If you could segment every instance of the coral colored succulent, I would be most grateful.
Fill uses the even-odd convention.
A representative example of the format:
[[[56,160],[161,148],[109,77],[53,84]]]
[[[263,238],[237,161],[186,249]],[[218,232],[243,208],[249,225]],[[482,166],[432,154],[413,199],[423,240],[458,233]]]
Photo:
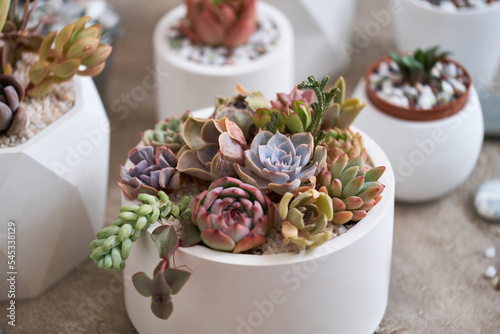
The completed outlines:
[[[226,117],[218,121],[211,119],[202,119],[189,117],[184,124],[182,134],[186,144],[177,154],[179,161],[176,169],[182,172],[202,180],[211,181],[226,176],[237,176],[232,164],[244,164],[244,152],[247,146],[245,137],[241,129],[233,122]]]
[[[50,32],[44,39],[39,50],[39,60],[30,67],[29,74],[31,82],[27,92],[31,96],[41,96],[47,93],[53,84],[63,82],[69,80],[76,74],[86,76],[96,76],[104,69],[106,60],[110,54],[112,49],[110,45],[99,43],[102,31],[102,26],[98,24],[85,28],[85,24],[90,20],[90,16],[85,16],[66,26],[57,35],[57,31]],[[81,66],[85,66],[85,69],[80,69]],[[54,50],[51,48],[55,42]]]
[[[146,130],[142,135],[142,139],[143,143],[147,146],[152,146],[155,148],[161,146],[167,146],[173,153],[177,153],[184,144],[185,144],[182,135],[182,130],[183,122],[188,118],[188,112],[180,118],[175,116],[169,119],[157,122],[154,129]]]
[[[304,192],[302,192],[295,196],[291,193],[286,193],[282,198],[279,204],[279,213],[283,221],[281,228],[285,243],[293,242],[303,249],[307,247],[314,248],[328,241],[332,234],[332,230],[326,228],[328,221],[332,220],[334,213],[332,199],[327,193],[310,188]]]
[[[312,176],[317,175],[326,163],[326,149],[321,146],[314,147],[312,134],[306,133],[295,134],[289,137],[277,132],[274,135],[267,131],[260,131],[254,139],[249,150],[245,151],[245,168],[235,163],[234,167],[241,180],[257,187],[262,190],[271,190],[278,194],[282,195],[288,192],[293,192],[297,189]]]
[[[365,162],[367,156],[362,136],[358,133],[353,132],[351,129],[342,130],[335,128],[326,131],[326,135],[323,144],[327,149],[327,163],[331,164],[334,158],[343,154],[347,154],[349,161],[359,156],[361,156]]]
[[[274,222],[274,208],[270,200],[258,189],[237,179],[229,177],[224,177],[212,183],[208,190],[204,191],[195,199],[192,219],[201,231],[201,238],[205,244],[214,249],[238,253],[249,250],[264,243],[266,239],[265,237]]]
[[[125,194],[132,199],[136,198],[138,194],[143,193],[156,195],[159,190],[174,190],[179,189],[181,182],[181,177],[179,172],[176,168],[178,162],[176,156],[168,147],[164,146],[156,148],[156,155],[154,147],[149,146],[143,147],[136,147],[131,150],[128,157],[131,162],[135,165],[133,168],[128,169],[122,166],[120,176],[121,180],[118,184]]]
[[[222,1],[206,0],[184,0],[187,7],[187,15],[185,20],[181,21],[180,29],[193,43],[197,44],[217,46],[223,46],[229,48],[234,48],[246,43],[254,32],[257,24],[256,15],[256,0],[226,0]]]
[[[253,118],[253,112],[260,108],[269,108],[269,102],[261,92],[247,92],[241,85],[237,85],[236,88],[238,94],[232,97],[226,98],[218,97],[216,100],[215,111],[211,118],[219,120],[227,116],[229,120],[235,122],[242,130],[246,138],[248,138],[256,133]]]
[[[333,198],[333,207],[335,212],[332,221],[337,224],[344,224],[350,221],[358,221],[365,217],[368,211],[372,208],[380,201],[384,185],[377,181],[385,171],[385,167],[368,168],[363,165],[363,157],[359,156],[350,161],[346,153],[334,158],[328,169],[324,168],[318,176],[318,182],[319,190],[327,193]]]
[[[4,74],[0,74],[0,133],[5,133],[10,136],[17,134],[26,128],[27,120],[27,116],[25,111],[20,104],[24,97],[24,88],[21,82],[15,76]]]

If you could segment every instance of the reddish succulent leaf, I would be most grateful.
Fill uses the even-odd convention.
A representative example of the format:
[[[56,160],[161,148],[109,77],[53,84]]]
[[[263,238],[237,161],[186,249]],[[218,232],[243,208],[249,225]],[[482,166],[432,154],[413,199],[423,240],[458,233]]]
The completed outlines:
[[[165,270],[163,274],[165,279],[169,285],[171,289],[171,294],[175,295],[176,294],[181,290],[182,286],[186,283],[189,278],[191,274],[190,272],[172,268],[168,268],[170,269]]]
[[[145,297],[150,297],[151,295],[151,287],[152,281],[144,272],[140,272],[135,274],[132,276],[132,281],[134,286],[139,293]]]

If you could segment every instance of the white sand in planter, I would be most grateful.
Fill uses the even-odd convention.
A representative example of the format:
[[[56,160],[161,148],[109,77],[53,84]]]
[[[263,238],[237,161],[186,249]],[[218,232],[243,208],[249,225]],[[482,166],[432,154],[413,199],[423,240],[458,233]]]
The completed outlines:
[[[175,51],[177,56],[191,62],[205,65],[224,66],[239,65],[254,61],[272,51],[276,46],[279,40],[281,34],[275,21],[267,15],[259,17],[256,30],[247,43],[233,50],[229,50],[224,47],[201,46],[192,44],[188,37],[178,30],[179,23],[171,27],[167,34],[167,38],[171,48]]]
[[[19,134],[12,136],[8,136],[4,134],[0,135],[0,148],[13,147],[24,143],[55,121],[67,112],[74,106],[75,100],[74,84],[73,79],[69,81],[59,84],[53,86],[48,94],[42,97],[36,98],[27,97],[20,105],[25,109],[28,119],[28,123],[26,129]],[[19,78],[25,87],[29,84],[28,72],[29,66],[38,60],[38,55],[31,53],[25,53],[17,63],[14,75]]]

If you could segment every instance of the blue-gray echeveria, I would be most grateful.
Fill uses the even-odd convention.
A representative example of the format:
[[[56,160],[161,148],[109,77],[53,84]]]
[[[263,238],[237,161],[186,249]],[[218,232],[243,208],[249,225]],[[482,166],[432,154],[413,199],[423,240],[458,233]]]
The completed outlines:
[[[255,186],[262,190],[269,189],[278,194],[282,195],[288,192],[293,192],[311,177],[317,175],[326,164],[326,148],[321,146],[314,147],[314,141],[311,133],[298,133],[288,137],[278,132],[274,136],[271,132],[265,131],[260,131],[254,139],[249,150],[245,150],[245,167],[235,164],[234,167],[241,180],[247,183]]]

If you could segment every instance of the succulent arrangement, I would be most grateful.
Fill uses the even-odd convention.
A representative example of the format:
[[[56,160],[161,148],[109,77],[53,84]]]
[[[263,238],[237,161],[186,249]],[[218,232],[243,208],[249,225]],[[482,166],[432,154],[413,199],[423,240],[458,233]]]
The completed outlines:
[[[466,93],[470,84],[470,78],[464,69],[449,58],[450,52],[440,52],[438,47],[433,47],[425,50],[419,49],[412,52],[402,54],[391,52],[389,58],[382,59],[368,78],[370,87],[375,90],[378,96],[392,104],[406,108],[427,109],[448,104],[458,99]]]
[[[11,136],[17,135],[25,129],[29,120],[21,104],[26,98],[37,98],[47,94],[53,85],[70,80],[76,74],[86,76],[97,76],[104,68],[105,62],[111,52],[111,46],[99,43],[102,29],[100,25],[85,26],[90,19],[87,15],[64,27],[58,34],[55,30],[44,37],[39,34],[39,24],[32,27],[28,24],[39,1],[26,1],[21,12],[19,12],[17,0],[10,9],[11,1],[5,0],[0,0],[0,46],[1,52],[0,123],[0,134]],[[20,57],[26,53],[38,53],[38,60],[29,67],[28,74],[30,82],[27,86],[23,85],[21,80],[13,75]]]
[[[279,93],[276,101],[266,101],[260,92],[248,93],[242,86],[237,86],[237,95],[227,98],[218,98],[211,118],[198,118],[190,113],[159,122],[154,129],[145,131],[141,143],[130,151],[126,166],[121,168],[120,186],[130,202],[121,209],[117,221],[99,232],[96,239],[90,243],[91,257],[100,268],[123,270],[135,240],[148,228],[159,250],[160,262],[151,279],[144,272],[133,275],[133,283],[139,293],[152,299],[151,307],[154,314],[165,320],[173,311],[172,299],[190,277],[191,272],[177,268],[172,260],[177,248],[201,245],[220,251],[236,253],[262,254],[262,248],[271,240],[284,246],[283,251],[302,251],[317,247],[334,238],[342,225],[352,226],[362,219],[381,199],[384,186],[379,180],[386,168],[370,166],[361,135],[350,129],[350,125],[365,105],[358,99],[345,99],[345,81],[340,77],[328,91],[329,78],[318,81],[312,76],[292,90],[290,94]]]

